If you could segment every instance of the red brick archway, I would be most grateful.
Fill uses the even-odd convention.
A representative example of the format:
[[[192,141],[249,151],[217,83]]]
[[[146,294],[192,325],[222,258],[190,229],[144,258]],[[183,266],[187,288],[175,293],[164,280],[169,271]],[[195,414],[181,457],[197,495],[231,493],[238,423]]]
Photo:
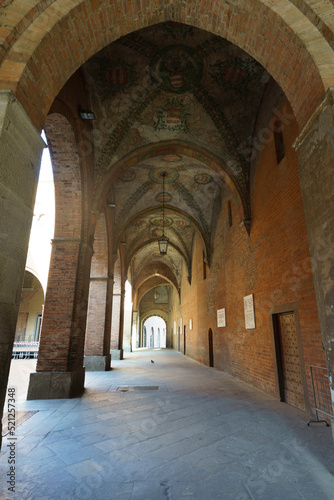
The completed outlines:
[[[0,59],[2,63],[0,70],[0,88],[12,88],[37,127],[42,128],[47,113],[56,95],[74,71],[99,50],[114,40],[135,30],[170,20],[195,26],[224,37],[246,51],[264,66],[282,88],[291,104],[300,126],[304,125],[327,88],[334,84],[334,56],[328,42],[302,11],[286,0],[276,2],[271,9],[265,0],[247,0],[227,3],[223,0],[201,0],[189,3],[178,0],[162,1],[144,0],[140,3],[135,1],[106,3],[102,0],[69,0],[65,6],[57,1],[42,0],[33,9],[22,6],[22,17],[17,23],[16,1],[7,6],[7,23],[3,31],[3,43],[0,49]]]

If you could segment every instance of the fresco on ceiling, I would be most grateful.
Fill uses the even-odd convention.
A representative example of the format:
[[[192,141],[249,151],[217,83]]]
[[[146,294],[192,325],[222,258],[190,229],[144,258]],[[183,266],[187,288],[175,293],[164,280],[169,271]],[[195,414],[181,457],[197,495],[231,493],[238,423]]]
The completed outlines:
[[[84,65],[92,104],[97,117],[95,125],[99,136],[98,145],[95,149],[96,155],[97,182],[103,182],[104,175],[113,164],[134,148],[158,141],[179,139],[201,144],[211,148],[212,152],[228,159],[242,190],[246,190],[248,186],[247,161],[237,146],[251,135],[256,117],[256,111],[269,75],[255,60],[234,45],[219,37],[195,28],[176,23],[168,22],[138,31],[120,39],[104,49]]]
[[[179,176],[179,174],[177,170],[173,168],[169,167],[164,167],[156,169],[152,169],[149,174],[150,178],[156,183],[161,184],[163,184],[164,181],[166,185],[167,184],[174,182]]]
[[[188,120],[191,116],[191,113],[187,111],[187,110],[181,101],[177,98],[173,98],[164,106],[158,107],[156,113],[156,120],[154,126],[154,130],[167,130],[173,132],[178,131],[189,132],[189,124]]]
[[[166,261],[181,277],[182,255],[190,276],[193,241],[196,231],[200,231],[209,258],[212,226],[212,214],[224,181],[218,172],[220,168],[225,170],[236,187],[245,206],[248,202],[248,164],[242,145],[251,138],[259,104],[269,75],[254,59],[226,40],[201,30],[178,23],[169,22],[150,27],[121,38],[95,55],[83,66],[91,105],[97,117],[94,122],[95,156],[95,176],[96,192],[105,185],[108,173],[117,166],[121,169],[114,182],[115,204],[115,226],[116,240],[126,240],[126,259],[138,251],[142,258],[135,260],[134,273],[147,258],[161,259],[156,246],[148,245],[148,250],[140,250],[144,243],[158,238],[162,233],[162,202],[167,203],[172,208],[166,213],[165,232],[171,243]],[[149,148],[152,143],[164,143],[160,154]],[[165,195],[162,192],[162,171],[167,171]],[[188,143],[198,146],[189,152]],[[176,154],[173,142],[180,146]],[[121,161],[128,154],[127,163]],[[220,165],[213,155],[222,160]],[[187,158],[181,151],[187,150]]]
[[[191,89],[192,85],[199,83],[202,77],[203,69],[203,59],[194,48],[179,43],[175,43],[161,49],[150,61],[149,68],[151,78],[159,84],[162,90],[174,93],[182,93]]]
[[[176,161],[164,161],[165,156],[159,158],[160,167],[155,169],[156,159],[152,159],[150,163],[139,163],[136,168],[137,176],[128,182],[130,190],[125,191],[117,188],[118,184],[115,184],[116,202],[117,206],[123,208],[116,211],[116,227],[122,228],[125,219],[135,216],[141,210],[148,206],[154,206],[153,201],[162,206],[163,196],[161,189],[163,182],[162,173],[166,174],[165,183],[166,188],[164,201],[176,207],[179,212],[189,213],[202,229],[208,243],[210,239],[211,215],[215,199],[219,192],[222,182],[218,174],[214,176],[205,171],[202,164],[187,161],[180,155],[175,156]],[[189,224],[179,223],[180,228]],[[121,183],[124,176],[124,171],[121,175]],[[191,247],[191,237],[188,242]]]
[[[156,217],[158,218],[153,218],[149,221],[151,225],[161,227],[165,226],[164,227],[166,228],[171,227],[173,224],[173,218],[167,217]]]
[[[178,154],[168,154],[170,155],[165,155],[161,157],[160,158],[161,161],[166,162],[171,162],[171,163],[175,162],[179,162],[182,160],[182,156]]]
[[[118,177],[121,181],[125,182],[129,182],[133,181],[136,177],[136,172],[132,169],[127,169],[129,170],[121,171]]]
[[[194,179],[196,183],[201,184],[207,184],[213,181],[213,180],[212,176],[206,173],[202,173],[194,176]]]
[[[171,194],[167,192],[160,192],[155,198],[155,200],[159,203],[166,203],[171,202],[173,198]]]

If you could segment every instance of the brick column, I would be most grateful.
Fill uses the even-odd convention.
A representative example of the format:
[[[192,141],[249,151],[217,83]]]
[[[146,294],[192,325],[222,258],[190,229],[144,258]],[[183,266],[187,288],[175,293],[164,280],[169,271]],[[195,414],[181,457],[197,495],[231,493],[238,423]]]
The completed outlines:
[[[53,243],[48,284],[45,302],[38,361],[35,373],[31,373],[27,399],[53,399],[74,397],[82,394],[84,387],[84,377],[85,371],[83,365],[84,346],[88,298],[90,265],[92,253],[92,249],[90,245],[77,239],[64,238],[54,238]]]
[[[332,399],[334,409],[334,89],[330,88],[327,92],[323,101],[304,128],[294,144],[299,156],[299,172],[312,264],[320,324],[329,373]]]
[[[132,311],[132,346],[134,346],[137,348],[139,347],[140,343],[139,321],[139,316],[138,311]]]
[[[113,278],[103,277],[91,277],[90,282],[86,336],[85,356],[84,360],[86,371],[106,371],[110,370],[110,363],[111,359],[110,348],[111,320],[112,306]]]
[[[123,360],[123,328],[124,306],[124,291],[113,294],[112,316],[111,329],[111,351],[112,359]]]
[[[42,149],[45,145],[29,118],[12,92],[5,90],[0,90],[0,423],[2,417],[14,338],[29,239]],[[0,445],[2,424],[0,424]]]

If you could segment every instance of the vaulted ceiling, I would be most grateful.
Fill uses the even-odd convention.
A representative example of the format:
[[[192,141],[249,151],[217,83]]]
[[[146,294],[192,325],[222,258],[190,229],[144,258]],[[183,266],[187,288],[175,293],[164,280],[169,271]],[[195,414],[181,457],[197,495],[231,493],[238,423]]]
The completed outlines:
[[[249,197],[249,154],[257,112],[269,75],[253,58],[226,40],[196,28],[173,22],[168,22],[135,32],[116,41],[91,58],[83,67],[92,109],[97,117],[94,124],[95,186],[95,205],[100,208],[111,202],[115,205],[115,253],[122,244],[127,269],[131,270],[131,280],[139,286],[139,277],[148,269],[168,268],[172,283],[180,284],[182,269],[185,265],[188,277],[191,281],[192,251],[195,233],[202,239],[205,256],[210,261],[215,224],[220,207],[221,190],[227,186],[240,205],[245,219],[250,218]],[[162,224],[170,243],[167,256],[159,256],[157,240],[162,234]],[[163,195],[163,172],[165,176],[165,194]]]

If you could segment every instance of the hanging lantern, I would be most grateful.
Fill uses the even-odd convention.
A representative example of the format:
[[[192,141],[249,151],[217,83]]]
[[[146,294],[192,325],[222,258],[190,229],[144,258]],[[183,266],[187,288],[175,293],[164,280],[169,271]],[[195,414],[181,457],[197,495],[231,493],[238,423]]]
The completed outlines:
[[[158,243],[159,247],[160,255],[165,256],[167,253],[168,245],[169,241],[167,237],[164,234],[164,212],[165,192],[165,176],[166,178],[167,174],[165,171],[161,174],[163,178],[163,194],[162,198],[163,204],[163,214],[162,218],[163,232],[162,236],[158,239]]]
[[[167,237],[166,238],[164,234],[163,235],[158,241],[160,254],[160,255],[164,255],[163,256],[167,254],[168,244],[169,241]]]

